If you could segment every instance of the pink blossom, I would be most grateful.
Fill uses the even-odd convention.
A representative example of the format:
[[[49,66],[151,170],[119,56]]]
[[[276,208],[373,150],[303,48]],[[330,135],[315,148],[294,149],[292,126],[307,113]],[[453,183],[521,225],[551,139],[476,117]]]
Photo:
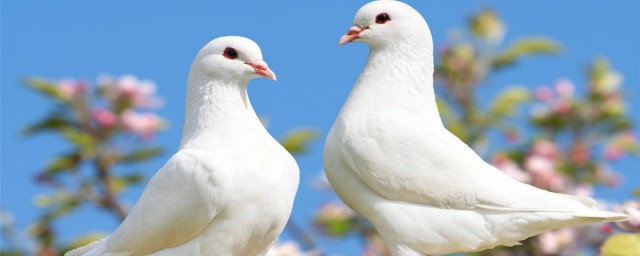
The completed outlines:
[[[390,255],[390,253],[387,247],[382,239],[379,235],[377,235],[373,236],[367,237],[367,243],[362,252],[362,256],[373,256]]]
[[[531,176],[531,184],[538,187],[545,188],[549,188],[558,191],[563,191],[566,181],[564,177],[555,171],[556,166],[555,162],[559,155],[556,144],[548,140],[537,140],[534,144],[528,155],[525,159],[523,165],[525,169]]]
[[[554,142],[547,140],[539,140],[534,143],[531,153],[532,154],[546,157],[547,158],[555,160],[558,156],[558,150],[557,146]]]
[[[526,183],[531,183],[531,177],[528,173],[521,169],[519,165],[502,154],[494,156],[493,163],[494,166],[509,176],[519,181]]]
[[[622,137],[626,140],[632,141],[635,142],[637,141],[637,138],[635,132],[633,130],[629,130],[622,133]]]
[[[560,101],[556,101],[552,104],[552,108],[555,113],[562,115],[568,114],[571,110],[572,106],[571,102],[564,100],[558,100]]]
[[[624,155],[624,151],[621,148],[614,144],[610,144],[606,146],[604,150],[604,156],[607,161],[614,161],[620,159]]]
[[[279,243],[271,247],[266,254],[266,256],[301,256],[305,255],[301,250],[299,246],[294,242],[290,241],[282,243]]]
[[[628,215],[630,219],[623,221],[614,223],[620,228],[625,231],[629,232],[633,232],[635,233],[640,232],[640,203],[636,202],[630,202],[625,204],[618,208],[618,210]]]
[[[154,96],[156,89],[156,84],[149,80],[139,80],[135,77],[131,75],[125,75],[118,79],[113,84],[109,83],[105,83],[106,88],[105,91],[106,97],[111,101],[117,101],[121,99],[125,99],[135,107],[159,108],[162,104],[162,101],[158,98]],[[101,79],[105,81],[109,81],[106,77]]]
[[[545,157],[536,155],[534,155],[526,158],[524,163],[525,169],[529,171],[529,172],[541,174],[552,173],[554,168],[554,163],[549,159]]]
[[[71,100],[76,98],[84,94],[88,86],[86,82],[82,81],[75,80],[69,79],[62,79],[58,84],[58,92],[61,98],[67,100]]]
[[[567,247],[572,245],[576,237],[575,230],[570,228],[563,228],[558,230],[548,231],[543,233],[538,237],[538,241],[540,244],[540,248],[543,253],[548,254],[557,254]]]
[[[586,197],[592,197],[593,195],[593,187],[590,185],[587,184],[584,184],[576,186],[570,194]]]
[[[314,219],[315,226],[328,235],[333,236],[337,235],[341,235],[350,230],[343,229],[336,229],[336,224],[343,225],[347,225],[356,219],[356,214],[348,207],[344,204],[339,202],[328,202],[321,206]]]
[[[342,220],[351,218],[356,216],[354,212],[348,207],[344,203],[329,202],[324,204],[321,208],[318,213],[318,218],[325,219],[338,219]]]
[[[152,138],[154,133],[163,127],[164,123],[162,119],[158,116],[152,113],[138,113],[131,111],[127,111],[122,114],[122,123],[126,129],[135,133],[146,139]]]
[[[561,98],[568,99],[573,97],[574,93],[574,86],[572,82],[568,80],[564,79],[560,80],[558,80],[554,86],[556,91]]]
[[[604,184],[610,186],[614,187],[620,185],[620,176],[606,166],[599,166],[596,170],[596,175],[598,180]]]
[[[555,166],[553,162],[549,159],[541,156],[535,155],[531,155],[525,159],[524,167],[527,170],[531,177],[532,185],[543,188],[550,188],[557,191],[561,191],[564,190],[565,179],[559,174],[554,170]]]
[[[571,153],[572,160],[578,165],[583,166],[589,163],[589,161],[591,158],[591,152],[590,147],[584,144],[578,144],[572,148]]]
[[[107,109],[101,108],[96,108],[91,110],[91,116],[92,116],[94,120],[96,120],[99,125],[106,127],[110,127],[114,126],[117,122],[118,121],[118,117],[111,111]]]
[[[536,100],[543,102],[545,102],[549,100],[553,97],[553,92],[550,88],[542,86],[537,88],[536,88],[534,93]]]

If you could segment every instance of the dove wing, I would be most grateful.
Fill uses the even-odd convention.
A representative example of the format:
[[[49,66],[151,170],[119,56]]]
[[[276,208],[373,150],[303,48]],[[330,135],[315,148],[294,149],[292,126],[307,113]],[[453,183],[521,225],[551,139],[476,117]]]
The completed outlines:
[[[465,209],[481,208],[504,211],[565,211],[570,212],[591,209],[596,205],[592,199],[548,192],[520,182],[513,179],[482,160],[473,150],[443,127],[439,121],[429,120],[419,113],[404,111],[385,111],[362,117],[357,122],[347,122],[360,124],[346,129],[353,131],[344,137],[344,145],[341,149],[348,169],[361,181],[378,194],[386,199],[437,206],[442,208]]]
[[[163,249],[175,246],[187,241],[196,236],[203,231],[219,212],[222,207],[222,196],[224,180],[224,175],[221,171],[220,164],[213,160],[211,155],[204,151],[192,149],[179,151],[165,164],[151,180],[138,201],[122,224],[107,241],[107,250],[111,252],[128,252],[134,255],[145,255]]]

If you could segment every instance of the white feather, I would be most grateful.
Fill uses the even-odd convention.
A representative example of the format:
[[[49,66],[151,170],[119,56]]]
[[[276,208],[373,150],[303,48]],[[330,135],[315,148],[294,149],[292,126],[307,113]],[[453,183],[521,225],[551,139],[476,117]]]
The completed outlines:
[[[258,46],[251,40],[239,37],[224,37],[212,41],[200,51],[193,62],[188,81],[185,119],[180,148],[154,176],[125,220],[111,236],[81,248],[68,252],[66,256],[187,255],[257,255],[265,252],[274,242],[285,226],[290,214],[299,179],[298,167],[290,154],[268,134],[257,117],[249,101],[246,90],[248,81],[256,76],[253,68],[245,64],[263,59]],[[230,46],[238,51],[239,58],[235,60],[224,57],[222,52]]]
[[[372,222],[395,256],[468,252],[492,248],[499,245],[516,245],[519,241],[549,229],[601,221],[613,221],[627,218],[622,214],[598,211],[592,199],[552,193],[517,181],[483,161],[475,152],[444,127],[438,113],[433,88],[433,49],[431,35],[427,24],[419,13],[409,6],[398,1],[376,1],[363,6],[355,16],[354,25],[364,29],[355,41],[368,43],[371,48],[368,63],[354,86],[327,138],[324,153],[324,167],[329,181],[339,196],[354,210]],[[387,13],[391,20],[383,24],[376,24],[376,15]]]

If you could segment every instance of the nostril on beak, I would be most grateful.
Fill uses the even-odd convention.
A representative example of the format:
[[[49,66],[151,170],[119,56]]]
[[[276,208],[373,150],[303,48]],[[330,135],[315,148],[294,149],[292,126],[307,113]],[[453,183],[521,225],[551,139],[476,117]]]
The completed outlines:
[[[261,60],[254,60],[256,61],[248,62],[244,62],[248,65],[252,67],[257,74],[268,78],[272,80],[276,80],[276,77],[274,72],[270,70],[270,69],[267,63]]]
[[[268,70],[269,68],[267,63],[261,60],[256,60],[251,62],[247,62],[245,63],[253,67],[254,69],[259,70]]]

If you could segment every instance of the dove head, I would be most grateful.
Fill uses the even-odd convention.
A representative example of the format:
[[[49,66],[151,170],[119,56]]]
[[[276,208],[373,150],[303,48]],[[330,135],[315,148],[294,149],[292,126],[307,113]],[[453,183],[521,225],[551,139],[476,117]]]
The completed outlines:
[[[363,42],[368,44],[373,47],[393,46],[407,42],[415,42],[427,44],[432,44],[431,39],[431,34],[427,24],[423,17],[417,11],[407,4],[398,1],[388,0],[379,0],[364,5],[357,13],[353,21],[353,25],[343,37],[339,41],[340,46],[350,42]]]
[[[254,78],[261,77],[265,77],[275,81],[277,79],[275,74],[262,59],[262,54],[258,45],[253,41],[247,38],[236,36],[227,36],[215,39],[211,41],[200,50],[193,62],[192,67],[192,71],[196,71],[210,79],[216,80],[241,81],[248,81]]]

